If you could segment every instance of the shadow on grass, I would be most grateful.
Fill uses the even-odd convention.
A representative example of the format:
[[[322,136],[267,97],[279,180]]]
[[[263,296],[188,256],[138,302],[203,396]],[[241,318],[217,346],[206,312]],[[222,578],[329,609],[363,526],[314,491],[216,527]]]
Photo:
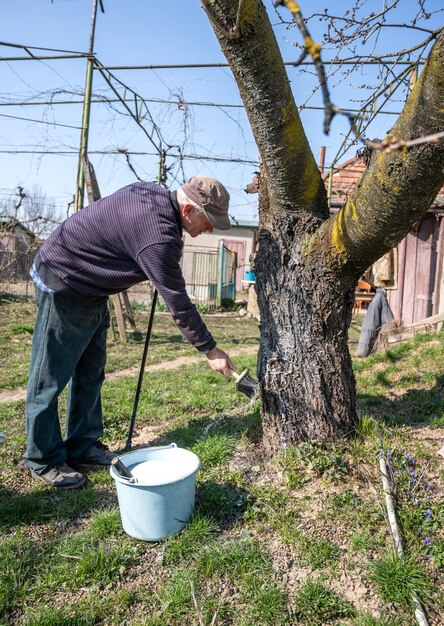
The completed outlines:
[[[220,526],[225,529],[229,529],[242,517],[246,510],[250,501],[250,497],[247,491],[230,482],[222,483],[217,483],[213,481],[205,481],[196,489],[196,502],[195,509],[197,513],[212,519]]]
[[[258,442],[262,434],[261,421],[259,409],[252,409],[241,416],[236,416],[225,413],[214,419],[202,418],[192,420],[185,426],[178,427],[164,433],[153,441],[149,446],[167,445],[174,442],[180,447],[190,447],[217,434],[224,435],[239,439],[244,435],[254,442]],[[145,443],[131,449],[147,447]]]
[[[170,344],[174,345],[179,344],[187,345],[187,343],[184,339],[182,335],[178,334],[179,335],[157,335],[153,334],[151,341],[153,345],[166,345]],[[147,332],[143,331],[143,337],[145,340],[146,333]]]
[[[94,511],[97,507],[98,500],[103,498],[103,491],[99,494],[94,486],[79,489],[63,491],[35,491],[30,493],[17,495],[12,489],[0,489],[0,528],[5,530],[21,526],[25,526],[37,524],[44,524],[54,521],[58,523],[75,519],[89,512]],[[110,495],[114,496],[114,492],[110,488]]]
[[[360,407],[364,412],[369,413],[389,424],[422,424],[438,426],[444,426],[444,375],[438,375],[433,388],[427,390],[421,389],[407,389],[402,395],[391,399],[386,396],[380,396],[362,393],[358,394],[358,402]]]

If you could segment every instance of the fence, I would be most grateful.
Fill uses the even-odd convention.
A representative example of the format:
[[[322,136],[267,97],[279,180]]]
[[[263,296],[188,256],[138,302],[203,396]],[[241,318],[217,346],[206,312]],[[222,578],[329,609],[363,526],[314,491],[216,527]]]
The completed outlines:
[[[219,250],[185,249],[182,261],[182,267],[188,292],[194,304],[205,305],[210,311],[221,307],[225,298],[234,300],[236,288],[237,253],[227,249],[222,241]],[[26,250],[18,251],[0,250],[0,295],[9,294],[20,296],[34,296],[34,285],[29,276],[29,271],[36,253],[36,247],[32,246]]]
[[[210,250],[186,248],[183,255],[182,268],[188,293],[195,304],[207,306],[210,310],[214,310],[222,306],[224,299],[230,299],[234,300],[236,287],[237,254],[227,249],[222,240],[218,250]]]
[[[8,294],[20,296],[29,296],[34,295],[34,285],[32,280],[29,275],[29,271],[36,254],[36,248],[31,246],[31,249],[19,251],[0,250],[0,295]]]

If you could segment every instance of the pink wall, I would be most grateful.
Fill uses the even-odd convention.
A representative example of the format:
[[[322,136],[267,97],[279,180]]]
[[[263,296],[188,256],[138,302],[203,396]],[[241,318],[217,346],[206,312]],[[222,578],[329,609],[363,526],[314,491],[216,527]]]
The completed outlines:
[[[444,217],[428,213],[421,221],[417,230],[410,231],[406,237],[398,246],[398,289],[388,291],[388,299],[396,320],[401,321],[407,326],[414,322],[430,316],[438,312],[439,298],[439,287],[441,282],[443,243]]]

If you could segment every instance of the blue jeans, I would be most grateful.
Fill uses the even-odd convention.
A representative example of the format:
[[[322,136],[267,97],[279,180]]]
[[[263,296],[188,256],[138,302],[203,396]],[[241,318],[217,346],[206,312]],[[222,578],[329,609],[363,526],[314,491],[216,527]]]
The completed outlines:
[[[33,336],[30,370],[26,402],[27,451],[24,457],[26,465],[38,473],[43,473],[51,466],[64,462],[77,463],[84,454],[103,434],[101,395],[106,357],[106,336],[110,323],[107,303],[91,305],[75,301],[56,293],[46,293],[36,288],[37,315]],[[66,437],[62,438],[58,412],[58,397],[69,382],[69,388],[67,408]]]

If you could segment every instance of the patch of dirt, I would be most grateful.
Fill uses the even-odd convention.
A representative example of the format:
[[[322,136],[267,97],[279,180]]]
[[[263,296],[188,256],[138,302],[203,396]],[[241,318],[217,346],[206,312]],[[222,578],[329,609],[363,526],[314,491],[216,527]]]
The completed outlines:
[[[159,437],[163,432],[164,428],[164,424],[149,425],[145,425],[136,430],[132,439],[132,449],[140,447],[145,447],[150,445],[159,438]]]
[[[149,372],[161,370],[171,370],[201,362],[204,357],[202,355],[198,356],[192,356],[180,357],[170,361],[165,361],[147,366],[144,371]],[[17,402],[26,400],[26,389],[18,389],[11,391],[0,391],[0,403]],[[110,381],[125,377],[138,376],[141,367],[132,367],[126,369],[113,372],[107,374],[105,379]],[[241,347],[230,351],[230,357],[246,355],[252,355],[258,352],[258,345]]]
[[[11,391],[0,391],[0,403],[17,402],[25,400],[26,394],[26,389],[18,389]]]
[[[350,527],[350,520],[340,520],[333,511],[331,518],[319,515],[333,493],[339,494],[346,490],[355,492],[363,502],[371,503],[373,507],[378,507],[374,493],[369,484],[361,481],[358,487],[355,475],[350,474],[349,480],[335,484],[328,483],[314,476],[302,488],[289,490],[285,472],[272,460],[265,460],[258,452],[257,447],[247,443],[242,449],[237,451],[230,463],[230,469],[242,472],[252,487],[270,489],[271,485],[277,493],[283,492],[290,495],[290,507],[298,511],[294,524],[295,545],[285,544],[269,526],[269,522],[261,522],[249,526],[248,532],[259,541],[271,558],[277,582],[283,587],[290,600],[307,579],[320,579],[330,588],[355,606],[372,614],[376,615],[384,610],[384,603],[379,599],[371,585],[366,583],[361,564],[371,555],[361,553],[357,554],[350,551],[350,536],[357,528]],[[331,541],[340,548],[340,556],[337,567],[317,571],[303,564],[297,540],[299,535]],[[229,538],[234,532],[225,531]]]

